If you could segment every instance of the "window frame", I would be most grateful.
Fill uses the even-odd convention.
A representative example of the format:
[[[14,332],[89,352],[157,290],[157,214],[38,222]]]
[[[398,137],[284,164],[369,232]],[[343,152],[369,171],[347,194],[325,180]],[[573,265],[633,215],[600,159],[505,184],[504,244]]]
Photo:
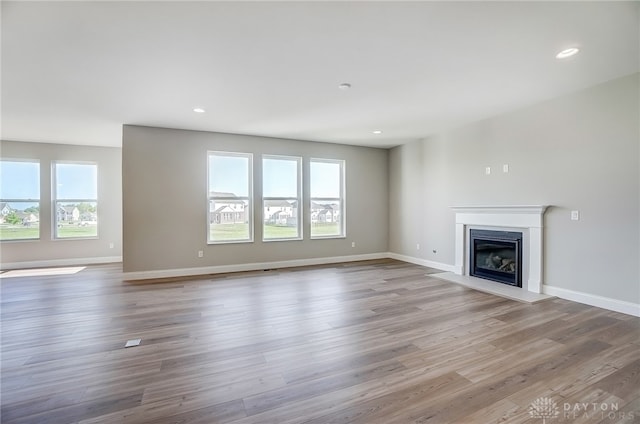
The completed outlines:
[[[98,209],[99,211],[99,166],[97,162],[91,161],[57,160],[51,162],[51,173],[52,195],[51,199],[52,207],[51,219],[52,221],[52,239],[55,241],[78,240],[94,240],[99,239],[100,230]],[[60,199],[58,196],[58,178],[57,165],[87,165],[95,167],[96,175],[96,198],[68,198]],[[81,236],[61,237],[58,233],[58,203],[95,203],[96,215],[96,235]]]
[[[343,159],[317,158],[310,158],[309,163],[309,214],[310,240],[333,239],[347,238],[346,223],[346,161]],[[340,174],[339,189],[339,198],[329,197],[314,197],[311,189],[313,182],[312,163],[329,163],[339,165]],[[312,215],[314,210],[312,206],[314,202],[320,203],[325,202],[330,202],[332,201],[338,201],[340,206],[339,211],[339,225],[340,233],[327,235],[313,235],[313,222]]]
[[[299,156],[264,154],[263,153],[262,158],[262,207],[261,211],[262,223],[262,242],[289,241],[298,241],[304,238],[302,222],[303,210],[302,185],[303,181],[302,176],[302,167],[303,159]],[[297,197],[264,196],[264,184],[265,180],[264,173],[264,163],[265,159],[295,161],[296,163],[297,188],[296,193]],[[283,237],[265,238],[265,224],[266,220],[265,211],[267,201],[279,201],[277,200],[288,201],[295,201],[297,204],[297,236],[293,237]]]
[[[206,207],[207,225],[207,245],[213,245],[243,243],[250,243],[254,242],[254,232],[253,177],[253,154],[244,152],[235,152],[227,151],[209,150],[206,157],[207,177],[206,185],[207,195]],[[211,172],[210,159],[213,156],[248,158],[247,174],[248,187],[247,196],[223,197],[225,196],[212,196],[212,191],[210,185]],[[212,201],[226,201],[246,200],[247,204],[244,212],[249,214],[246,218],[248,225],[248,238],[238,239],[213,240],[211,236],[212,229],[211,206]]]
[[[41,170],[41,162],[39,159],[23,158],[0,158],[0,162],[25,163],[30,163],[37,164],[37,169],[38,173],[37,177],[38,185],[38,199],[30,198],[0,198],[0,203],[33,203],[37,204],[38,210],[38,237],[24,238],[0,239],[0,243],[11,242],[20,242],[37,241],[41,240],[42,236],[40,224],[41,220],[41,200],[42,196],[41,179],[42,175]]]

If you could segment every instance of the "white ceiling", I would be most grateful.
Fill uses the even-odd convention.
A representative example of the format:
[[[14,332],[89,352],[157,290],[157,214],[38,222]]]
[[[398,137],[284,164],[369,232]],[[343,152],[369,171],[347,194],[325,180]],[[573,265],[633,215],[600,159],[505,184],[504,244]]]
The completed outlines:
[[[2,1],[2,139],[92,145],[121,146],[121,124],[131,124],[258,135],[360,145],[391,147],[460,125],[493,116],[639,71],[639,3],[579,2],[30,2]],[[581,48],[581,53],[563,62],[554,58],[557,52],[573,45]],[[336,87],[345,81],[353,85],[345,92]],[[204,114],[193,113],[194,106],[206,109]],[[380,135],[371,134],[376,128],[385,131]]]

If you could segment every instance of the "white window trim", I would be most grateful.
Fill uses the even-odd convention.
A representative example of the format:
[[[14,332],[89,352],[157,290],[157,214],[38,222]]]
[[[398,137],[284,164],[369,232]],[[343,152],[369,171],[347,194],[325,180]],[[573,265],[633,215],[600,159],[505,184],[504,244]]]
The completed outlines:
[[[100,232],[99,215],[99,204],[98,195],[99,187],[96,187],[96,198],[94,199],[83,198],[73,199],[58,199],[57,194],[57,172],[56,168],[58,164],[83,165],[92,165],[96,167],[96,185],[98,185],[98,181],[99,167],[97,162],[87,161],[58,160],[56,161],[52,161],[51,166],[52,200],[52,209],[51,213],[52,225],[52,239],[55,241],[82,240],[94,240],[99,239]],[[98,220],[96,223],[96,236],[74,237],[60,237],[58,234],[58,203],[84,203],[96,203],[96,213],[98,216]]]
[[[340,198],[312,197],[311,191],[309,194],[309,215],[310,237],[311,240],[331,239],[343,239],[347,237],[346,220],[346,161],[342,159],[314,158],[310,158],[309,165],[309,176],[311,180],[311,163],[315,162],[336,164],[340,165]],[[340,201],[340,235],[312,235],[312,227],[311,216],[312,210],[311,206],[314,201],[320,202],[335,201]]]
[[[303,240],[303,231],[302,220],[303,216],[302,179],[302,157],[296,156],[277,155],[265,154],[262,157],[263,173],[262,178],[263,190],[262,207],[261,211],[262,215],[262,241],[265,242],[290,241],[296,241]],[[287,160],[297,162],[297,197],[264,197],[264,159]],[[298,206],[297,219],[297,224],[298,236],[294,237],[268,238],[265,238],[264,227],[265,216],[264,215],[265,202],[270,200],[275,200],[296,201]]]
[[[37,159],[21,158],[1,158],[0,162],[19,162],[34,163],[38,165],[38,178],[39,180],[38,189],[40,196],[36,199],[1,198],[0,203],[36,203],[39,211],[39,219],[41,222],[41,187],[40,183],[41,175],[41,161]],[[19,242],[40,241],[42,237],[41,229],[39,225],[38,232],[38,237],[0,240],[1,243],[15,242]]]
[[[206,156],[207,176],[206,186],[207,188],[206,214],[207,226],[207,244],[212,245],[246,243],[254,243],[254,229],[253,190],[253,153],[221,151],[208,151]],[[210,178],[210,157],[213,155],[232,157],[240,157],[248,159],[248,193],[247,197],[240,196],[232,197],[215,197],[211,196],[211,191],[209,186]],[[246,200],[249,215],[247,219],[248,221],[249,237],[245,239],[215,240],[211,240],[211,229],[210,204],[212,200],[214,201],[237,200]]]

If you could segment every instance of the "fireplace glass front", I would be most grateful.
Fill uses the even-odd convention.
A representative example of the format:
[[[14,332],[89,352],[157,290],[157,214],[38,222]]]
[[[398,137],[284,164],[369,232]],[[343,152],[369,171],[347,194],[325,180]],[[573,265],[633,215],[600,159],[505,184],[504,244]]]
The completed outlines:
[[[516,232],[470,229],[470,275],[522,288],[522,233]]]

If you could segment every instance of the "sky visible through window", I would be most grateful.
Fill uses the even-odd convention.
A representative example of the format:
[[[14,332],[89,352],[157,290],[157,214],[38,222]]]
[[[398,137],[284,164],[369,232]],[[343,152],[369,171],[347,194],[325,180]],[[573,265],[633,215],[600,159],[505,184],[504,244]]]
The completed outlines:
[[[248,197],[248,192],[249,186],[248,182],[249,172],[248,174],[249,161],[248,157],[234,156],[209,155],[209,189],[213,192],[232,193],[237,196],[242,197]]]
[[[245,157],[209,155],[209,189],[213,192],[231,193],[240,197],[248,197],[248,170],[249,160]],[[297,192],[296,161],[290,161],[266,158],[263,162],[264,197],[295,197]],[[322,198],[340,198],[340,164],[333,162],[311,162],[311,196]]]
[[[297,197],[297,175],[298,161],[284,158],[280,159],[265,158],[263,161],[263,197]]]
[[[35,162],[24,162],[0,161],[0,198],[5,199],[39,199],[40,196],[39,191],[40,182],[39,163]]]
[[[21,200],[40,199],[40,181],[39,162],[17,161],[0,161],[0,162],[0,198],[6,200]],[[9,206],[15,210],[24,210],[30,208],[38,207],[38,202],[8,202]]]
[[[312,198],[339,198],[341,185],[340,180],[340,164],[333,162],[311,162],[310,167],[311,176],[310,181],[311,182],[310,193]]]
[[[2,160],[0,164],[0,198],[7,200],[27,200],[40,198],[40,166],[38,162]],[[97,199],[97,166],[85,164],[57,163],[56,168],[56,192],[58,200],[71,199]],[[9,202],[10,206],[18,211],[38,204],[25,202],[15,203]]]
[[[72,199],[97,199],[97,166],[84,164],[57,163],[56,168],[57,200]]]
[[[39,164],[34,162],[0,161],[0,199],[39,199],[40,179]],[[210,165],[209,186],[212,191],[230,193],[243,197],[248,197],[248,161],[247,157],[217,156],[209,157]],[[97,167],[80,164],[58,163],[56,169],[57,199],[97,199]],[[297,192],[296,161],[265,159],[263,163],[264,183],[264,197],[295,197]],[[311,162],[311,197],[338,198],[340,185],[340,164],[328,162]]]

